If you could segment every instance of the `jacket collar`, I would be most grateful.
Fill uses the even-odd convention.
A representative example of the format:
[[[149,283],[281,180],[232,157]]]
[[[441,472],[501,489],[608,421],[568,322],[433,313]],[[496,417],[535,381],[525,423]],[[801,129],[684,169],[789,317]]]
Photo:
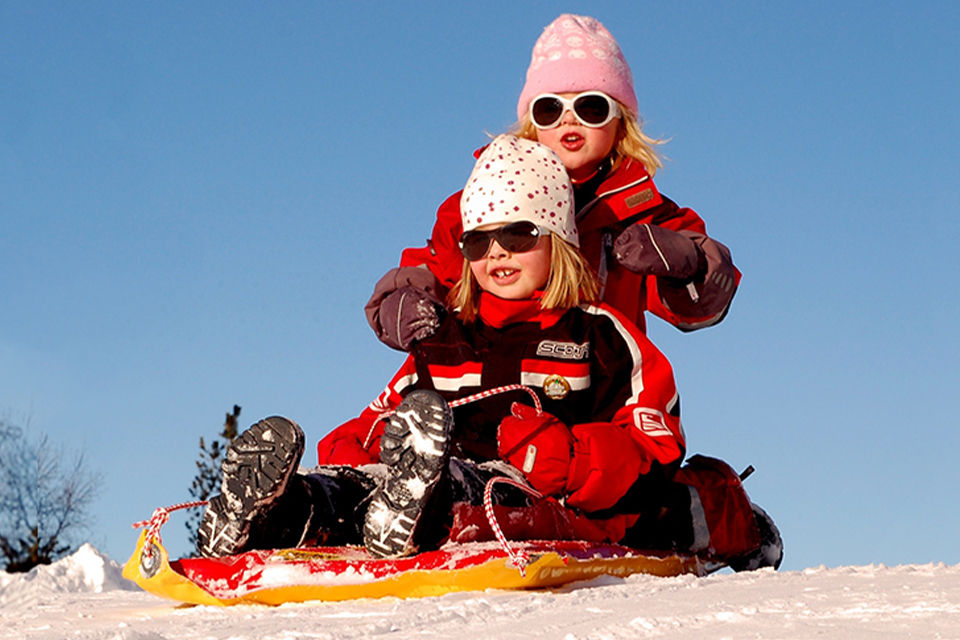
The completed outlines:
[[[545,310],[540,307],[543,292],[538,290],[532,298],[517,300],[509,300],[498,297],[486,291],[481,291],[478,313],[481,321],[490,326],[499,329],[511,324],[523,322],[538,322],[543,330],[556,324],[564,314],[566,310],[560,309]]]
[[[581,232],[589,230],[595,227],[610,224],[608,219],[591,219],[588,214],[599,202],[604,201],[607,207],[616,220],[621,221],[631,217],[644,210],[661,203],[662,199],[657,190],[649,174],[640,162],[632,158],[627,158],[621,165],[612,170],[598,186],[592,200],[577,207],[577,216],[578,226]]]

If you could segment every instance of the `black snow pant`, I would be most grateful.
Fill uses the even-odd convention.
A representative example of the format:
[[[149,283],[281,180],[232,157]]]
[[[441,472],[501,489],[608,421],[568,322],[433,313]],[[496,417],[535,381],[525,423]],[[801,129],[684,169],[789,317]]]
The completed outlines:
[[[253,523],[248,549],[264,549],[321,546],[363,545],[362,533],[367,507],[374,490],[387,474],[386,465],[369,465],[358,467],[324,465],[304,474],[295,474],[275,504]],[[501,462],[480,463],[452,457],[422,512],[417,526],[416,543],[422,549],[437,548],[447,537],[452,521],[452,508],[455,503],[482,505],[485,486],[490,479],[497,476],[523,481],[522,474]],[[494,486],[492,497],[496,504],[507,506],[525,506],[529,504],[527,495],[518,488],[500,483]]]

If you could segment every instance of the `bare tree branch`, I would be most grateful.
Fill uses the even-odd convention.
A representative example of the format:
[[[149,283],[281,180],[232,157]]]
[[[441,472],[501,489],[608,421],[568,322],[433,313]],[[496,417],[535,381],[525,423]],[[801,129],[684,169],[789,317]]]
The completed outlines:
[[[27,440],[23,429],[0,418],[0,557],[0,565],[8,571],[25,571],[39,564],[48,564],[81,542],[76,537],[90,526],[89,508],[97,496],[103,479],[100,474],[89,472],[82,452],[68,461],[62,448],[54,445],[45,434],[32,441]]]

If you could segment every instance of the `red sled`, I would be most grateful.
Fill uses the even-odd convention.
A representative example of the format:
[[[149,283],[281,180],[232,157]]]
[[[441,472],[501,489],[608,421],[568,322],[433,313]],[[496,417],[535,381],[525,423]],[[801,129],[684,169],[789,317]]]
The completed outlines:
[[[623,577],[634,574],[673,576],[684,574],[705,575],[711,568],[694,556],[640,552],[617,545],[578,541],[525,541],[512,543],[514,554],[526,557],[521,569],[497,542],[457,543],[409,557],[390,559],[375,558],[361,547],[320,547],[248,552],[223,558],[187,558],[170,561],[165,549],[153,538],[147,543],[148,532],[142,532],[135,551],[122,570],[124,576],[149,592],[181,602],[202,605],[264,604],[269,605],[316,600],[331,601],[392,596],[402,598],[435,596],[458,591],[549,588],[606,575]]]

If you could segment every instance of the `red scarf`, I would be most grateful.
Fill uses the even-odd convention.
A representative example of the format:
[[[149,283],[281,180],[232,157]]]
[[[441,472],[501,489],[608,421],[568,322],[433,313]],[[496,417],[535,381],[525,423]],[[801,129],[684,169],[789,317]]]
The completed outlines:
[[[519,300],[511,300],[500,298],[486,291],[481,291],[478,309],[478,314],[482,322],[495,328],[499,329],[511,324],[522,322],[539,322],[543,329],[553,326],[565,313],[567,309],[557,309],[545,310],[540,307],[543,291],[538,291],[534,293],[533,297]]]

